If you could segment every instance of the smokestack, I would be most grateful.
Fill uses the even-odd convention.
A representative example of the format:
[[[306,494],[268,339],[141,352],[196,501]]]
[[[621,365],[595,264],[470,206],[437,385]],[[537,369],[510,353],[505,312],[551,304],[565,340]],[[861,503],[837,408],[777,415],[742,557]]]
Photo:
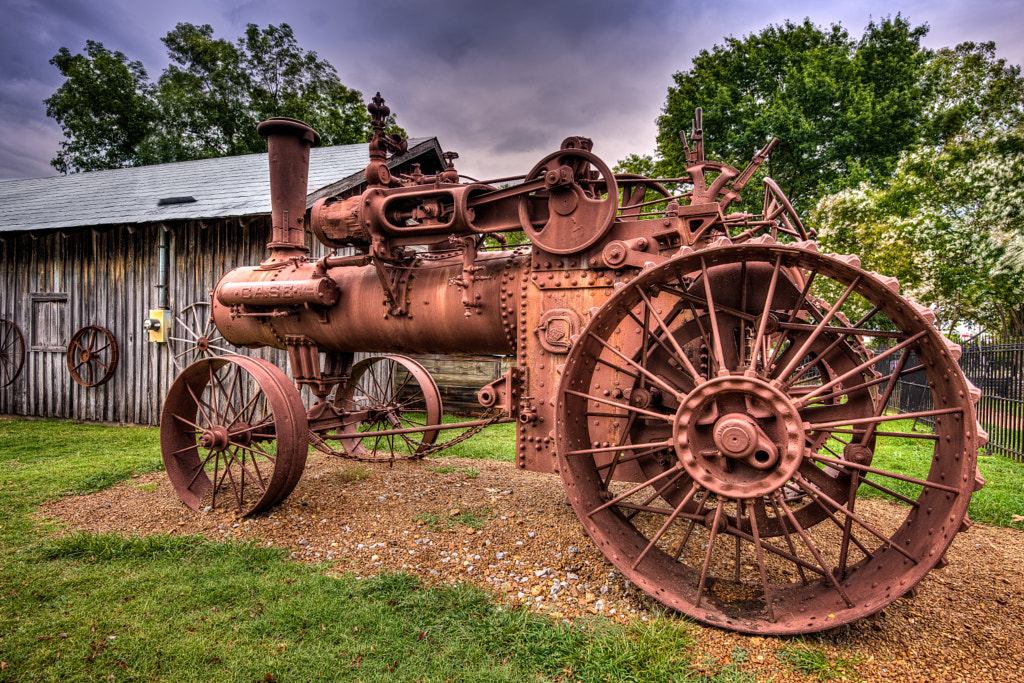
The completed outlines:
[[[320,135],[304,122],[284,117],[275,117],[258,124],[257,132],[268,141],[272,211],[272,238],[267,247],[271,252],[270,261],[283,260],[305,254],[308,250],[304,243],[304,219],[308,179],[309,148],[320,144]]]

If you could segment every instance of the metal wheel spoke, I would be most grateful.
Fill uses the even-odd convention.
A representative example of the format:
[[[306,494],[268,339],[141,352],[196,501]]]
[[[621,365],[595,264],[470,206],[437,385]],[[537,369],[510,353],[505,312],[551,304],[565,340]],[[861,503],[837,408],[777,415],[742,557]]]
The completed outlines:
[[[781,507],[789,521],[793,525],[805,546],[811,553],[820,567],[824,576],[836,591],[840,595],[847,607],[852,607],[854,603],[827,566],[817,547],[809,537],[803,528],[796,519],[792,511],[781,496],[775,494],[773,497],[777,499],[777,504]]]
[[[630,412],[669,422],[673,419],[673,415],[668,415],[655,412],[636,407],[599,396],[596,396],[575,391],[567,391],[568,394],[591,400],[595,402],[604,404],[623,409]]]
[[[237,463],[240,473],[240,482],[239,486],[240,490],[244,490],[244,476],[248,473],[250,480],[255,482],[262,492],[266,493],[266,486],[261,476],[255,475],[250,471],[245,462],[244,454],[240,457],[233,454],[231,458],[232,462]],[[234,446],[236,449],[241,448],[247,450],[252,450],[236,444]],[[254,459],[250,459],[251,464],[258,469]]]
[[[763,500],[750,499],[747,506],[752,533],[752,539],[759,572],[759,576],[764,600],[770,622],[776,622],[775,618],[771,591],[768,580],[766,565],[756,518],[755,506],[759,505],[763,510]]]
[[[841,427],[859,425],[873,425],[882,422],[917,419],[917,418],[938,416],[952,414],[962,414],[964,410],[963,406],[950,408],[922,411],[897,415],[882,415],[820,423],[811,423],[808,431],[821,431],[836,427]]]
[[[796,402],[798,408],[806,405],[815,397],[831,389],[835,386],[873,366],[885,358],[909,347],[927,334],[925,329],[906,340],[877,355],[865,362],[850,370],[806,395],[799,398]]]
[[[589,333],[597,341],[619,358],[635,369],[651,382],[672,395],[677,401],[682,399],[685,395],[676,388],[670,385],[659,376],[653,373],[639,363],[626,356],[620,351],[593,333]]]
[[[782,370],[773,376],[780,378],[788,377],[807,354],[812,345],[825,330],[828,324],[836,314],[847,299],[854,291],[862,278],[858,275],[850,284],[823,318],[803,342],[798,351],[794,352],[790,361]]]
[[[778,255],[774,261],[772,273],[765,301],[765,311],[760,317],[757,330],[752,348],[754,352],[751,357],[748,372],[756,373],[756,364],[759,359],[765,362],[765,368],[768,368],[764,354],[762,343],[765,339],[766,326],[768,319],[768,309],[774,298],[782,263],[782,256]]]
[[[680,504],[676,506],[664,523],[652,537],[648,544],[633,563],[633,568],[635,569],[652,548],[653,548],[691,500],[699,489],[699,484],[693,483],[690,489]]]
[[[613,453],[619,451],[641,451],[635,455],[642,457],[666,448],[672,447],[674,442],[670,440],[668,441],[648,443],[637,445],[614,445],[569,451],[565,454],[570,456],[581,455],[585,455],[601,453]]]
[[[666,323],[657,313],[651,301],[643,291],[637,291],[640,297],[644,303],[650,315],[662,330],[665,338],[671,345],[674,353],[673,358],[679,362],[693,378],[695,383],[701,383],[705,380],[694,367]],[[660,337],[652,335],[656,341],[661,341]],[[645,327],[644,334],[650,333]]]
[[[665,493],[668,489],[676,484],[686,473],[685,469],[661,484],[660,488],[657,489],[644,500],[639,507],[647,508],[654,500]],[[626,516],[627,519],[631,519],[641,511],[638,509]],[[656,511],[659,515],[665,512],[657,508],[651,508],[651,511]]]
[[[867,473],[871,473],[913,484],[957,494],[961,491],[956,487],[904,475],[845,460],[833,458],[812,453],[809,457],[814,460],[837,467],[861,471]]]
[[[711,527],[705,555],[700,575],[695,605],[699,607],[702,599],[710,566],[714,544],[718,534],[718,528],[721,521],[724,503],[723,499],[719,498],[713,522]]]
[[[683,470],[680,466],[676,466],[666,470],[660,474],[630,489],[625,493],[619,495],[604,504],[593,510],[589,511],[589,517],[597,513],[612,506],[617,505],[638,491],[656,482],[669,475],[675,474]]]
[[[827,503],[835,510],[843,513],[847,519],[851,519],[866,531],[880,540],[885,546],[898,552],[916,564],[919,560],[895,544],[886,536],[853,512],[851,508],[837,502],[810,481],[797,473],[795,480],[807,491]]]
[[[728,370],[722,344],[722,338],[718,323],[718,312],[715,308],[712,292],[713,288],[711,285],[707,269],[706,261],[702,257],[701,262],[701,270],[703,275],[705,287],[705,293],[708,304],[708,312],[711,324],[713,341],[713,350],[718,366],[718,374],[727,374]]]

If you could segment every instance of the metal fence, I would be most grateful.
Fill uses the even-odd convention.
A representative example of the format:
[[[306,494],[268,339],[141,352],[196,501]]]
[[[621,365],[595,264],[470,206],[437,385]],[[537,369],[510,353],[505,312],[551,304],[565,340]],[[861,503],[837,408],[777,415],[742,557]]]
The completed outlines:
[[[982,397],[976,408],[979,422],[990,435],[986,450],[1001,454],[1018,462],[1024,462],[1024,337],[1000,341],[978,338],[963,345],[963,355],[958,363],[969,380],[982,391]],[[932,398],[923,372],[908,374],[899,380],[892,402],[902,414],[932,410]],[[914,367],[919,363],[913,355],[908,360],[907,367]],[[923,425],[932,426],[925,417],[914,422]],[[886,375],[892,368],[878,367]],[[895,361],[894,355],[886,360]]]

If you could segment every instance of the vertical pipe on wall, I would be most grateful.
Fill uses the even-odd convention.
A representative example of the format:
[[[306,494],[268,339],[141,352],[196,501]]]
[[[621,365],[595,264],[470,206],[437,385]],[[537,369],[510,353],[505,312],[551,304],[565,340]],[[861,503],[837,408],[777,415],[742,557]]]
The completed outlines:
[[[158,307],[162,309],[168,309],[169,252],[168,241],[168,227],[163,225],[158,228],[158,283],[156,286],[158,290]]]

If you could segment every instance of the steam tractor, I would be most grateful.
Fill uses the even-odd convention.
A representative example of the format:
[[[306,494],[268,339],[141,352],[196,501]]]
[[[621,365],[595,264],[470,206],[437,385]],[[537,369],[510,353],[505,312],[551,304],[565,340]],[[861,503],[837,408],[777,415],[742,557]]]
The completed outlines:
[[[180,498],[189,506],[229,506],[242,516],[257,514],[287,497],[300,478],[309,448],[356,459],[384,461],[425,456],[444,445],[448,428],[473,431],[496,421],[516,422],[516,466],[560,475],[572,507],[590,538],[622,575],[663,604],[709,624],[748,633],[792,634],[822,630],[874,613],[912,589],[943,557],[956,533],[966,529],[969,498],[982,484],[975,458],[986,437],[974,418],[979,394],[958,369],[959,348],[934,329],[932,311],[900,296],[896,280],[862,269],[857,255],[822,254],[778,184],[765,177],[762,213],[728,212],[772,150],[774,139],[743,170],[705,159],[700,109],[685,143],[686,175],[661,179],[613,173],[584,137],[570,137],[521,177],[465,183],[453,164],[435,175],[392,175],[386,160],[404,151],[405,141],[383,131],[389,110],[378,96],[369,107],[375,129],[366,170],[367,189],[357,196],[320,199],[309,210],[308,231],[332,251],[316,261],[309,257],[305,224],[308,151],[319,135],[302,122],[277,117],[259,125],[269,144],[273,230],[264,262],[225,273],[212,295],[211,316],[222,336],[236,346],[287,349],[292,378],[267,361],[239,354],[200,360],[184,370],[169,390],[160,426],[165,467]],[[506,375],[479,391],[482,418],[445,425],[439,391],[429,374],[407,353],[505,354],[515,359]],[[922,372],[930,389],[931,408],[907,415],[896,411],[897,379]],[[927,476],[909,476],[875,462],[875,452],[907,444],[927,463]],[[932,431],[909,427],[922,419],[934,423]]]

